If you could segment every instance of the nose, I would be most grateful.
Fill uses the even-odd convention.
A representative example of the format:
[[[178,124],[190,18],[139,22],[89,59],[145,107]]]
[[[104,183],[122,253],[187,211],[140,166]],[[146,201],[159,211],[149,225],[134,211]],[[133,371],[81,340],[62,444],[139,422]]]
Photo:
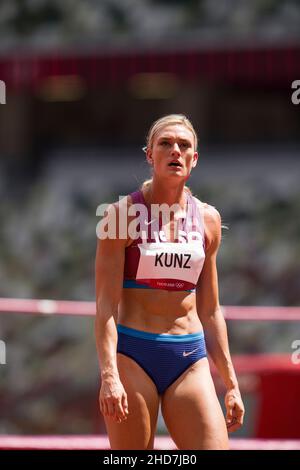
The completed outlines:
[[[172,156],[176,156],[181,154],[180,148],[177,142],[175,142],[172,148]]]

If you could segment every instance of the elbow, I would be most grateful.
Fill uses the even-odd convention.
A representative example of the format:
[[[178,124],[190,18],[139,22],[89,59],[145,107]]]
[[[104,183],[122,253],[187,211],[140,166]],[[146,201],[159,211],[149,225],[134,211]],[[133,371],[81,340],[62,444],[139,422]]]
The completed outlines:
[[[97,336],[100,335],[105,334],[105,332],[110,325],[116,325],[117,321],[117,306],[115,309],[111,304],[107,305],[106,305],[102,302],[97,302],[96,306],[95,327],[96,332]]]
[[[207,309],[204,311],[200,311],[198,315],[199,315],[200,320],[203,325],[203,326],[211,323],[214,322],[221,317],[224,318],[223,315],[222,311],[220,306],[216,306],[215,308]]]
[[[110,298],[107,298],[107,295],[98,295],[96,299],[96,318],[98,318],[100,322],[101,321],[105,322],[111,318],[112,316],[117,319],[118,305],[119,302],[114,299]]]
[[[107,338],[112,338],[116,339],[117,337],[117,323],[114,317],[113,316],[105,317],[97,315],[96,316],[94,326],[94,332],[97,343],[99,340],[101,344],[102,343],[105,342]]]

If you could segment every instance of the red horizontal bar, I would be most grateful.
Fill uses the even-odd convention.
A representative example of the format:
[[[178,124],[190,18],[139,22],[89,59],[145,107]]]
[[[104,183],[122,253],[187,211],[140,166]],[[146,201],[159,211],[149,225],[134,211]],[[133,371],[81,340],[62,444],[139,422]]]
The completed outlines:
[[[0,298],[0,313],[36,314],[53,315],[57,314],[64,315],[75,315],[90,316],[95,315],[96,309],[95,302],[89,301],[73,301],[42,299],[28,299]],[[223,306],[222,309],[226,320],[259,321],[300,321],[300,307],[262,306]]]
[[[103,435],[91,435],[71,436],[65,435],[51,436],[30,436],[4,435],[0,437],[0,449],[19,449],[34,450],[38,449],[57,450],[104,450],[110,448],[107,436]],[[290,440],[248,439],[230,438],[230,449],[235,450],[300,450],[300,440]],[[171,438],[167,436],[160,436],[155,438],[154,448],[161,450],[168,450],[177,449]]]

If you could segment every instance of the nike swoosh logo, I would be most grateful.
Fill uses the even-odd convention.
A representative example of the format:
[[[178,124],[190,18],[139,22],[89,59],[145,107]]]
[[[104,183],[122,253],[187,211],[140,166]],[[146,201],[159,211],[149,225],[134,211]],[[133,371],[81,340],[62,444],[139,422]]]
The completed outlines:
[[[153,219],[149,222],[145,220],[145,225],[149,225],[155,221],[155,219]]]
[[[189,352],[185,352],[184,350],[183,355],[185,357],[186,357],[192,354],[198,350],[200,348],[198,347],[193,350]]]

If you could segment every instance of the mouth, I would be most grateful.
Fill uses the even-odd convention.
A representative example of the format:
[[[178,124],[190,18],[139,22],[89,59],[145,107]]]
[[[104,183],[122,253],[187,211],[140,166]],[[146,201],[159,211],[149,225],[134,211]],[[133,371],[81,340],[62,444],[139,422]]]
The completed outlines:
[[[171,167],[175,167],[182,168],[182,164],[180,162],[176,161],[173,161],[169,163],[168,166]]]

